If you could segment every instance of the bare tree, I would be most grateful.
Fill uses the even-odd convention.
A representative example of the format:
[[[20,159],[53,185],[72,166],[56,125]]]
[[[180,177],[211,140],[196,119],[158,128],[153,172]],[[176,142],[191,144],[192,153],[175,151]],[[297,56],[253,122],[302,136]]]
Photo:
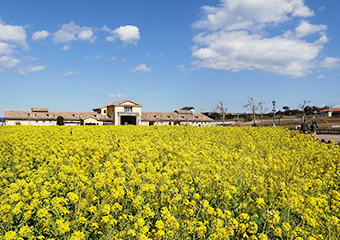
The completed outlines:
[[[303,100],[303,103],[298,103],[298,107],[302,112],[302,122],[304,122],[305,116],[305,108],[307,104],[311,102],[311,100],[307,101],[308,100]]]
[[[256,125],[256,112],[259,108],[262,103],[262,101],[256,104],[255,102],[254,104],[254,99],[250,97],[248,97],[248,103],[242,106],[244,107],[248,109],[248,110],[252,112],[253,116],[254,126]]]
[[[269,108],[265,107],[264,106],[265,103],[261,101],[259,104],[259,107],[261,115],[261,125],[263,125],[263,114],[269,110],[267,109]]]
[[[222,118],[222,122],[224,126],[225,120],[225,115],[228,109],[229,108],[224,108],[223,104],[224,103],[220,102],[220,105],[217,106],[217,109],[220,113],[221,111]]]

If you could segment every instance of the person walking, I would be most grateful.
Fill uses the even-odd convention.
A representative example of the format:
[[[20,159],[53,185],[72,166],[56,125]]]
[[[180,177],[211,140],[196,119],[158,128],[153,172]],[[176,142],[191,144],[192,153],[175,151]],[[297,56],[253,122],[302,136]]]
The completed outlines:
[[[312,123],[310,127],[311,131],[311,136],[315,135],[316,133],[316,131],[318,127],[315,118],[314,120],[313,118]]]
[[[306,119],[304,119],[304,121],[301,125],[301,132],[305,134],[307,133],[308,129],[308,125],[306,121]]]

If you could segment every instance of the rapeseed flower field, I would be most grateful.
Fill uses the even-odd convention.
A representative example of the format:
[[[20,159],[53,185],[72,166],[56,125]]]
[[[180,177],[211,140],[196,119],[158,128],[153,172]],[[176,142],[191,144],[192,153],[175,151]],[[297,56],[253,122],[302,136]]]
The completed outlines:
[[[338,145],[321,143],[310,136],[280,128],[223,127],[145,126],[108,126],[52,127],[15,126],[0,128],[0,239],[8,240],[39,239],[68,239],[72,240],[89,239],[286,239],[303,240],[340,239],[340,149]]]

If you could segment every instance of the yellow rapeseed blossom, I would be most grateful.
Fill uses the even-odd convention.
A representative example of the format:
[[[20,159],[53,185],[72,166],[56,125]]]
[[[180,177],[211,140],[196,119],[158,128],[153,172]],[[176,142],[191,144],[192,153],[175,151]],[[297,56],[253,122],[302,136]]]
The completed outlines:
[[[73,239],[191,239],[256,239],[265,240],[273,238],[292,239],[337,239],[340,233],[340,193],[338,187],[340,183],[340,148],[336,143],[324,144],[309,136],[281,128],[261,127],[257,128],[241,127],[138,126],[83,126],[63,127],[8,126],[0,128],[0,239]]]

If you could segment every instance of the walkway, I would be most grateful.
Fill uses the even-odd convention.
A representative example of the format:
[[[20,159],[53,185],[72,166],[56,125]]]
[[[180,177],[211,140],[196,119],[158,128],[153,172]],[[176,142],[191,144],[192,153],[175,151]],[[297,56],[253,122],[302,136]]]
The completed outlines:
[[[340,142],[340,135],[336,134],[332,135],[333,134],[317,134],[316,137],[321,140],[324,139],[326,141],[332,140],[336,142]]]

